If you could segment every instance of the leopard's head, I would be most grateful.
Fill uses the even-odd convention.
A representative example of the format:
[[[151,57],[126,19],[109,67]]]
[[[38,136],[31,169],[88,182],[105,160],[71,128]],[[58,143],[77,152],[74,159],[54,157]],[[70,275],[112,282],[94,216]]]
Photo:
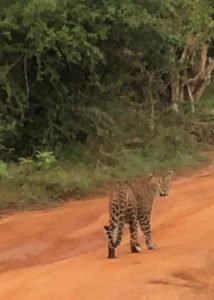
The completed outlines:
[[[173,171],[169,171],[165,174],[153,174],[150,176],[150,180],[155,190],[159,196],[163,197],[168,195],[170,190],[171,185],[173,177]]]

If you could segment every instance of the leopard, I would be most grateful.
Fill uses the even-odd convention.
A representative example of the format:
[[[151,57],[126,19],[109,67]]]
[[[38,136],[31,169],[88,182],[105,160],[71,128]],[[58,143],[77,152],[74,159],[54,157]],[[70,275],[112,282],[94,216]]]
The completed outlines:
[[[109,224],[104,226],[104,232],[107,239],[108,249],[108,259],[116,258],[116,248],[120,245],[122,238],[125,223],[129,225],[130,239],[130,246],[132,254],[141,252],[141,246],[138,241],[138,225],[144,235],[146,245],[149,251],[157,248],[157,245],[153,243],[151,229],[151,217],[154,199],[158,197],[166,197],[170,191],[173,178],[173,171],[165,172],[154,172],[142,178],[138,178],[134,180],[119,181],[114,184],[110,194],[109,205]]]

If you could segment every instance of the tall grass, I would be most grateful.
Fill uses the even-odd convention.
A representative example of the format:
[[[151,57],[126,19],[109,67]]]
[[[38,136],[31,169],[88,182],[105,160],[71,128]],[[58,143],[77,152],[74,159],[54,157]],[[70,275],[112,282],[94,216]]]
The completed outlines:
[[[36,209],[48,207],[53,207],[69,199],[79,199],[86,195],[106,187],[118,180],[125,180],[143,176],[150,172],[155,170],[172,169],[176,170],[186,166],[192,167],[197,166],[207,161],[207,158],[201,155],[196,150],[184,149],[182,148],[175,150],[168,151],[172,146],[171,141],[164,145],[164,149],[160,149],[162,145],[158,139],[159,144],[152,144],[145,150],[131,150],[118,153],[114,153],[114,158],[118,162],[114,164],[104,163],[104,161],[94,160],[85,161],[85,160],[73,163],[72,160],[68,161],[57,161],[54,166],[47,168],[37,168],[34,161],[31,167],[21,164],[9,164],[7,172],[9,176],[0,179],[0,209],[3,211],[13,209],[23,210],[26,209]]]

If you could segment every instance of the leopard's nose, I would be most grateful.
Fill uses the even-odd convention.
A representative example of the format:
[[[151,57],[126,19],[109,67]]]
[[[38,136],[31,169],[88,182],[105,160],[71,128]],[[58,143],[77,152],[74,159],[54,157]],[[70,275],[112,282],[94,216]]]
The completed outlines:
[[[167,194],[168,194],[166,189],[163,189],[160,194],[162,196],[167,196]]]

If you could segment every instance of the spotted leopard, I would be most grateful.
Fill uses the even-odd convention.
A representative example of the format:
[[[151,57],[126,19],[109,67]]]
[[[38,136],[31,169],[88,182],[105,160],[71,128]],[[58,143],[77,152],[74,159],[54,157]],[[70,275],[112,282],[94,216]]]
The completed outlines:
[[[137,230],[138,222],[145,237],[145,241],[148,249],[151,250],[156,248],[152,241],[151,234],[151,228],[150,221],[153,203],[153,200],[158,196],[164,197],[168,195],[171,186],[173,175],[173,171],[170,171],[164,174],[156,174],[154,173],[147,177],[131,181],[119,182],[114,185],[111,193],[109,207],[109,225],[104,226],[104,230],[108,241],[108,258],[116,258],[115,254],[115,250],[119,245],[122,239],[123,229],[125,224],[129,224],[130,236],[130,244],[131,252],[141,252],[141,247],[138,241]]]

